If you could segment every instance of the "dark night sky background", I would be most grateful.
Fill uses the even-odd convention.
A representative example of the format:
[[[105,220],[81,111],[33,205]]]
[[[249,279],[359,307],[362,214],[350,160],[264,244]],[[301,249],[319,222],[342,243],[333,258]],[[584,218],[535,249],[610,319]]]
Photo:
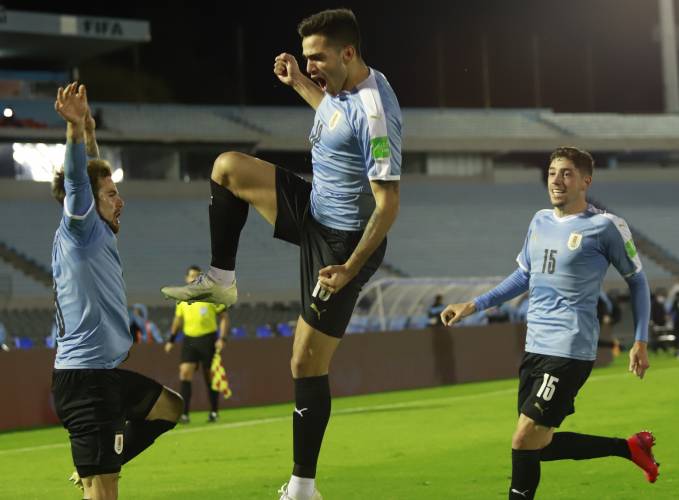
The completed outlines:
[[[294,93],[279,83],[272,73],[273,58],[283,50],[299,55],[302,47],[296,32],[297,21],[309,14],[327,8],[345,6],[355,10],[363,34],[363,54],[367,63],[386,74],[404,107],[484,107],[482,41],[486,37],[490,87],[490,106],[497,108],[535,108],[533,37],[539,39],[540,106],[560,112],[661,112],[663,104],[659,45],[657,41],[657,0],[488,0],[361,2],[296,1],[271,3],[169,0],[161,7],[141,2],[93,2],[89,4],[21,1],[3,3],[9,9],[144,19],[151,22],[152,42],[139,47],[136,71],[134,50],[124,50],[81,65],[81,76],[98,100],[161,101],[200,104],[302,105]],[[239,64],[237,30],[242,30],[243,59]]]

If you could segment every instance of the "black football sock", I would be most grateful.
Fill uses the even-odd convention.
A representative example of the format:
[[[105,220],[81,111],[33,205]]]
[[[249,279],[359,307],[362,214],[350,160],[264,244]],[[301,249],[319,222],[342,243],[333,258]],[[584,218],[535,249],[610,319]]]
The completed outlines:
[[[176,423],[161,419],[145,420],[128,421],[125,426],[124,432],[123,453],[123,463],[126,463],[150,446],[158,436],[170,430],[175,427]]]
[[[293,475],[306,478],[314,478],[316,474],[316,467],[324,433],[331,413],[331,399],[328,375],[295,379],[295,409],[293,415],[293,434],[294,462]]]
[[[212,387],[212,382],[209,369],[205,369],[203,372],[209,399],[211,411],[216,413],[218,410],[218,400],[219,392],[212,390],[211,385]]]
[[[526,499],[533,500],[540,480],[540,454],[541,450],[520,450],[512,449],[512,477],[508,500]]]
[[[210,184],[211,192],[211,202],[209,210],[212,257],[211,266],[225,270],[234,270],[240,234],[247,218],[249,206],[246,202],[236,197],[226,188],[211,180]]]
[[[541,451],[541,461],[548,461],[566,459],[582,460],[587,459],[611,456],[617,456],[629,459],[631,458],[626,439],[595,436],[588,435],[569,432],[560,432],[554,434],[551,443]]]
[[[184,402],[184,407],[183,414],[188,415],[190,408],[190,402],[192,394],[192,381],[181,381],[181,387],[180,391]]]

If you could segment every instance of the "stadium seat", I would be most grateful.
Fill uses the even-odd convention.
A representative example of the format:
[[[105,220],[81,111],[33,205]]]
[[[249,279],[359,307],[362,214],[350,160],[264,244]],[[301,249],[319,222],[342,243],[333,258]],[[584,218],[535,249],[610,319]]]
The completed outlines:
[[[52,349],[56,348],[56,344],[55,339],[52,335],[47,335],[44,340],[45,342],[45,347]]]
[[[26,337],[16,337],[14,338],[15,346],[18,349],[28,349],[32,348],[34,344],[32,340],[30,338]]]
[[[270,325],[261,325],[256,328],[256,337],[259,338],[269,338],[274,336],[274,333]]]
[[[276,329],[279,334],[284,337],[289,337],[293,336],[293,331],[292,327],[289,323],[283,322],[276,324]]]
[[[244,327],[232,327],[231,330],[230,334],[231,338],[236,339],[245,338],[247,337],[247,333]]]

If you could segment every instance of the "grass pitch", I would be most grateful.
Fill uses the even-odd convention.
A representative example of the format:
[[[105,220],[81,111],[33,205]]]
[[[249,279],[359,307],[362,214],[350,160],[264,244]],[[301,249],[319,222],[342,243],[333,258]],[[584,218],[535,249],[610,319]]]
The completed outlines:
[[[326,500],[347,499],[403,500],[426,499],[507,499],[510,471],[510,441],[516,419],[516,380],[499,381],[336,399],[319,464],[318,487]],[[218,424],[206,424],[206,413],[192,413],[192,423],[178,428],[159,438],[156,444],[123,468],[120,489],[120,499],[277,499],[276,491],[291,473],[291,404],[221,411]],[[657,484],[647,484],[642,472],[630,462],[619,458],[543,463],[539,499],[679,499],[679,440],[676,433],[679,420],[679,393],[675,384],[679,377],[679,359],[663,355],[653,356],[647,377],[642,382],[628,373],[624,354],[612,366],[594,371],[576,401],[577,413],[566,419],[560,430],[623,437],[642,429],[651,429],[657,437],[656,458],[662,464]],[[66,431],[58,427],[0,434],[0,499],[78,499],[83,497],[66,481],[73,469]]]

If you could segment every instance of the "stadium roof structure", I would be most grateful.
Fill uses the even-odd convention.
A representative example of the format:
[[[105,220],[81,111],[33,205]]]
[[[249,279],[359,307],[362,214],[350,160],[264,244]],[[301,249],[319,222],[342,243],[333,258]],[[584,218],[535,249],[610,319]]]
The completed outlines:
[[[74,66],[83,61],[123,48],[151,40],[149,21],[103,17],[64,15],[60,14],[28,12],[16,10],[8,10],[0,7],[0,59],[26,60],[65,66]]]

